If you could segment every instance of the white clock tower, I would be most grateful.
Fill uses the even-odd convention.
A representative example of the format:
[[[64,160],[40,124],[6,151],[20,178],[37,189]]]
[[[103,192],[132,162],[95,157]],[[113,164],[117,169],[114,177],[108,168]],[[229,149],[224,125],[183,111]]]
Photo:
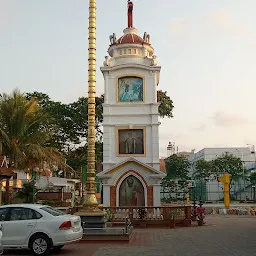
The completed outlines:
[[[103,171],[97,175],[102,179],[103,187],[103,202],[104,206],[160,206],[160,183],[165,174],[160,171],[159,152],[159,118],[157,98],[157,87],[159,83],[160,68],[157,64],[157,60],[154,54],[154,50],[150,43],[150,35],[145,32],[142,38],[137,33],[137,29],[133,27],[133,3],[128,1],[128,27],[123,31],[124,35],[117,39],[115,34],[110,36],[110,45],[108,50],[109,56],[105,56],[104,67],[101,67],[105,82],[105,95],[103,107]]]

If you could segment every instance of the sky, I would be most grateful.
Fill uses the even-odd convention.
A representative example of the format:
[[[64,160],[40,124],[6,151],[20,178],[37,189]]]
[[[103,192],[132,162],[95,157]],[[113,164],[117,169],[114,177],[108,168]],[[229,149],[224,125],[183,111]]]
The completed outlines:
[[[255,103],[256,91],[255,87],[256,75],[256,0],[216,0],[212,1],[198,0],[134,0],[134,25],[142,36],[145,31],[151,35],[151,42],[162,68],[160,78],[159,89],[167,91],[175,106],[173,119],[161,119],[160,134],[160,154],[163,158],[167,153],[166,147],[169,141],[174,142],[180,151],[199,150],[206,147],[243,147],[247,144],[256,144],[256,112]],[[17,87],[23,92],[41,91],[48,94],[52,100],[68,103],[76,101],[80,96],[87,96],[87,76],[88,0],[0,0],[0,93],[8,93]],[[104,93],[103,88],[104,80],[99,68],[103,63],[109,44],[109,35],[116,33],[118,37],[123,35],[122,31],[127,25],[127,0],[97,0],[97,95]]]

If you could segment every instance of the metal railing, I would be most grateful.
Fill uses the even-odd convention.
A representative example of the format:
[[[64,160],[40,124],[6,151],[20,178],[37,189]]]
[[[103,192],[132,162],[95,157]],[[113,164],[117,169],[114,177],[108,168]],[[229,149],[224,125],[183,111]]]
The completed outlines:
[[[207,183],[198,181],[195,186],[189,190],[190,201],[194,200],[211,201],[213,202],[218,201],[222,201],[224,196],[223,193],[223,184],[219,182],[209,182]],[[237,182],[231,184],[230,191],[230,197],[232,201],[256,201],[256,196],[255,185],[251,183],[247,180],[243,181]],[[180,203],[185,202],[186,196],[186,191],[175,191],[169,190],[169,192],[166,188],[161,190],[161,201],[164,203],[171,203],[175,202]]]

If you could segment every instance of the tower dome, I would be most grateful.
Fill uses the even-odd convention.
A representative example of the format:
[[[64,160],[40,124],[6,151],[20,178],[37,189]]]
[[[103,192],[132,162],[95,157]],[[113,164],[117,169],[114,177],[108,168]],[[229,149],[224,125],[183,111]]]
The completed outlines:
[[[125,34],[116,41],[116,45],[125,44],[139,44],[143,45],[144,41],[141,37],[134,33],[129,33]]]
[[[138,35],[138,30],[133,27],[133,3],[130,1],[128,1],[128,27],[123,30],[123,34],[118,40],[115,33],[109,36],[110,41],[110,45],[108,50],[109,56],[110,54],[111,60],[107,55],[104,65],[110,65],[110,63],[114,61],[117,65],[116,60],[119,59],[129,58],[131,59],[146,58],[149,65],[151,62],[156,63],[156,57],[152,54],[154,54],[154,49],[150,43],[150,36],[146,31],[142,37]],[[130,60],[126,60],[126,62],[128,61]]]

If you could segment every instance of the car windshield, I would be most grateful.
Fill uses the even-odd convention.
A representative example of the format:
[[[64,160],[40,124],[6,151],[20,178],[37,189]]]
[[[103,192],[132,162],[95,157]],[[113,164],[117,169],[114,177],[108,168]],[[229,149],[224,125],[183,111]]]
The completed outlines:
[[[65,214],[65,213],[57,209],[55,209],[51,207],[43,207],[40,209],[54,216],[66,215]]]

